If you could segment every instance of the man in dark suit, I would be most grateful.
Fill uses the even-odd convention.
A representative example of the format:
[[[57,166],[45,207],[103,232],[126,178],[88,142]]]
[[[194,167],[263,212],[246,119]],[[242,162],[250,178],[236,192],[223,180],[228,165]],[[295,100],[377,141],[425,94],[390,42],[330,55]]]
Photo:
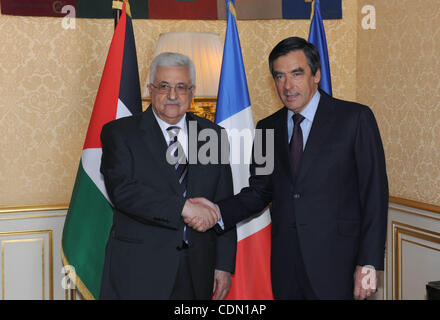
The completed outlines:
[[[375,270],[383,270],[387,220],[388,188],[384,152],[378,128],[373,113],[367,106],[335,99],[319,90],[318,85],[321,79],[319,54],[315,47],[302,38],[292,37],[282,41],[274,48],[269,57],[269,64],[279,96],[284,104],[284,108],[257,123],[257,129],[274,131],[274,169],[271,174],[256,175],[257,164],[252,163],[249,186],[233,197],[219,202],[218,207],[226,230],[242,220],[259,212],[272,201],[272,231],[271,274],[273,291],[275,299],[364,299],[376,291]],[[192,226],[202,232],[203,213],[197,218],[185,220]],[[197,199],[198,203],[211,204],[203,199]]]
[[[109,196],[114,207],[114,219],[107,246],[100,298],[105,299],[211,299],[215,290],[215,299],[223,299],[228,292],[235,267],[236,241],[236,231],[232,230],[219,236],[214,230],[202,233],[186,227],[182,216],[191,216],[195,207],[205,213],[212,224],[218,220],[216,212],[208,207],[187,201],[188,197],[203,197],[217,202],[234,194],[230,164],[202,164],[198,161],[191,161],[191,152],[197,152],[201,146],[200,141],[190,139],[192,129],[197,133],[204,129],[208,129],[220,136],[222,131],[220,127],[207,120],[186,112],[191,103],[195,87],[195,66],[187,56],[175,53],[162,53],[154,59],[151,66],[149,90],[153,102],[144,113],[110,122],[103,127],[101,135],[103,155],[101,169]]]

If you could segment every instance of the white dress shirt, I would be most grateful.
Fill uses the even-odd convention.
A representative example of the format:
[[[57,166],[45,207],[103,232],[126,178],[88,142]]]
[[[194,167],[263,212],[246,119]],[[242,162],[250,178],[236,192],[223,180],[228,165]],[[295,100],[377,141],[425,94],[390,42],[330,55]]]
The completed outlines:
[[[312,98],[307,106],[303,110],[300,114],[305,118],[300,124],[303,136],[303,150],[304,150],[312,125],[317,109],[321,96],[318,90]],[[295,112],[288,110],[287,119],[287,123],[288,141],[290,142],[293,132],[294,123],[292,118]]]
[[[153,108],[153,113],[161,129],[163,135],[168,146],[170,142],[170,137],[168,133],[167,128],[171,126],[176,126],[181,128],[177,136],[177,139],[181,145],[187,159],[188,159],[188,130],[186,120],[186,113],[178,123],[173,125],[166,122],[157,116]]]

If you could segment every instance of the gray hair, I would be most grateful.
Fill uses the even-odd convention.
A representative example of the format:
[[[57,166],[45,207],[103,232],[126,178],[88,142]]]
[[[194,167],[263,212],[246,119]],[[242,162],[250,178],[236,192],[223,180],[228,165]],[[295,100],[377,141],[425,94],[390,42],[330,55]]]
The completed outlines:
[[[195,66],[192,60],[187,56],[179,53],[171,52],[163,52],[155,57],[152,62],[150,68],[149,78],[151,84],[154,81],[157,67],[164,67],[181,66],[186,67],[190,74],[191,85],[194,85],[196,80],[196,75]]]

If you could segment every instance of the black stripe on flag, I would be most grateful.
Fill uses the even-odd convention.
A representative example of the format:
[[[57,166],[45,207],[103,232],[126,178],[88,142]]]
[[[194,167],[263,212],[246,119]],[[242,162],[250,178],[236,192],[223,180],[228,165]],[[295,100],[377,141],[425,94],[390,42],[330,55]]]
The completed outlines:
[[[125,35],[124,50],[122,68],[120,86],[119,98],[131,112],[133,114],[142,112],[141,92],[139,78],[138,66],[135,42],[131,18],[127,15]]]

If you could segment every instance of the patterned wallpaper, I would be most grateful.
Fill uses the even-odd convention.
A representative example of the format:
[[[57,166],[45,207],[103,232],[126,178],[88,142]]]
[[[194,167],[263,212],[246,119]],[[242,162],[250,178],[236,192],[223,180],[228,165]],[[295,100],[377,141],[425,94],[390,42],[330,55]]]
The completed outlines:
[[[361,8],[365,5],[373,5],[376,10],[376,30],[364,30],[359,23],[358,30],[357,97],[359,102],[369,105],[374,111],[380,128],[386,155],[388,175],[391,195],[434,205],[440,205],[440,36],[440,8],[438,0],[415,1],[411,0],[359,0],[359,20],[366,16],[361,14]]]
[[[0,14],[0,33],[2,37],[0,54],[0,206],[13,206],[69,203],[90,115],[113,31],[113,20],[78,19],[74,30],[62,29],[62,19],[5,16]],[[238,25],[254,116],[256,121],[274,112],[281,106],[268,70],[267,56],[274,45],[287,36],[297,35],[307,38],[309,25],[308,20],[273,20],[255,21],[239,21]],[[343,0],[343,20],[325,21],[329,49],[334,95],[342,99],[356,100],[356,58],[358,11],[357,1]],[[217,32],[223,40],[227,22],[223,21],[135,20],[134,25],[142,88],[146,78],[155,45],[160,33],[175,31],[194,31]]]

